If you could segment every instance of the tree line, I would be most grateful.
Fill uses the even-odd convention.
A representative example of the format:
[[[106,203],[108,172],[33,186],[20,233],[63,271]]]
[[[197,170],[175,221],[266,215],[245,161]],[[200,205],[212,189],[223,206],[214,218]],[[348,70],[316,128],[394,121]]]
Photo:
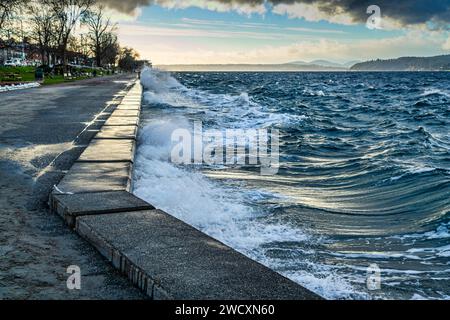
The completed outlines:
[[[37,49],[43,65],[49,65],[52,57],[58,57],[65,70],[67,69],[69,52],[75,52],[84,56],[93,58],[97,67],[117,65],[124,70],[131,71],[140,65],[139,55],[134,49],[120,46],[116,32],[118,26],[107,15],[105,8],[94,0],[0,0],[0,39],[5,43],[18,40],[24,41],[25,37],[30,40]]]
[[[426,57],[402,57],[394,59],[390,59],[382,60],[380,59],[368,61],[356,64],[350,69],[353,71],[446,71],[450,70],[450,55],[438,55],[440,56]]]

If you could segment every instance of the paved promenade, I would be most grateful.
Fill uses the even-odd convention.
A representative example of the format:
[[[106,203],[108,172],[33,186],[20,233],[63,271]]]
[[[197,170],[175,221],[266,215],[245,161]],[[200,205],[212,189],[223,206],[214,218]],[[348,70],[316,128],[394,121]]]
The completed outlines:
[[[66,226],[61,218],[49,212],[47,206],[48,196],[53,186],[57,184],[85,148],[101,123],[104,108],[112,104],[131,78],[124,76],[93,79],[74,83],[0,94],[0,276],[0,299],[141,299],[145,297],[101,257],[99,253]],[[70,265],[81,266],[82,280],[80,291],[69,291],[66,287],[66,268]]]

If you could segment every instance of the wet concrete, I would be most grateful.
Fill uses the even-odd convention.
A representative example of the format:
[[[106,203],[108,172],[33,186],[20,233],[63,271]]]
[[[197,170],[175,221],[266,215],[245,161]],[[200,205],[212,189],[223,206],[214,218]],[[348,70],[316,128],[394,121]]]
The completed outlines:
[[[123,103],[117,107],[116,111],[121,110],[140,110],[141,106],[142,105],[138,102],[136,103]]]
[[[68,173],[64,177],[58,185],[58,191],[64,193],[80,193],[93,192],[116,191],[130,191],[130,186],[131,182],[130,178],[132,167],[131,162],[90,162],[77,162],[72,167]]]
[[[137,131],[137,126],[104,126],[97,134],[94,139],[136,139]]]
[[[133,162],[134,158],[134,149],[135,139],[129,139],[127,140],[123,139],[94,139],[79,158],[78,161],[87,162]]]
[[[101,215],[87,215],[77,218],[76,231],[93,245],[134,283],[154,299],[201,300],[319,300],[319,296],[247,257],[179,220],[160,210],[141,211]]]
[[[0,299],[140,299],[146,297],[134,287],[102,258],[99,253],[68,228],[58,216],[50,214],[47,207],[47,200],[53,186],[58,183],[100,128],[103,122],[94,120],[103,111],[112,112],[131,77],[119,76],[83,81],[74,83],[6,93],[0,93],[0,192],[2,196],[0,200]],[[82,289],[78,291],[68,290],[66,286],[67,275],[66,268],[70,265],[80,265],[82,276]]]
[[[113,116],[130,117],[139,117],[139,111],[137,110],[117,110],[112,113]]]
[[[114,191],[112,192],[86,193],[78,194],[59,194],[53,193],[50,198],[51,210],[61,216],[71,228],[74,228],[76,219],[81,216],[92,215],[106,214],[131,211],[146,210],[156,209],[153,206],[131,194],[125,191]]]
[[[137,117],[119,117],[121,116],[116,117],[112,116],[112,117],[108,119],[105,123],[106,126],[123,126],[138,125],[139,121],[139,118]]]

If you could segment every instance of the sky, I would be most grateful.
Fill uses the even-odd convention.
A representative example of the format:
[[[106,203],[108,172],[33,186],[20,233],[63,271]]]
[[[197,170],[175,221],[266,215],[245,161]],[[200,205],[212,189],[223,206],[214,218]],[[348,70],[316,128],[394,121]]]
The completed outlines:
[[[402,56],[429,56],[450,53],[450,0],[374,0],[370,1],[342,0],[190,0],[101,0],[110,8],[115,20],[119,22],[119,38],[122,44],[137,49],[143,58],[150,59],[155,65],[172,64],[272,64],[323,59],[335,62],[361,60],[394,58]],[[366,12],[370,4],[377,4],[380,10],[380,23],[375,26],[370,18],[375,11]]]

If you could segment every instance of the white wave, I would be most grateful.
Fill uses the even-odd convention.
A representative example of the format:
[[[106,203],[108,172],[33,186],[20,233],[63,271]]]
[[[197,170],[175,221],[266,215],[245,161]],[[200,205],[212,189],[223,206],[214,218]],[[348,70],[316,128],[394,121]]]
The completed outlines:
[[[171,146],[170,136],[174,128],[187,128],[187,122],[180,120],[157,120],[146,126],[141,130],[136,165],[134,173],[134,190],[135,194],[151,202],[160,208],[169,212],[184,221],[231,245],[241,249],[254,248],[261,244],[273,241],[303,241],[308,240],[306,234],[299,230],[290,228],[283,225],[267,225],[259,223],[256,219],[260,215],[244,203],[245,199],[242,193],[219,185],[208,179],[194,168],[181,167],[171,164],[168,160],[170,156]],[[258,190],[245,194],[249,197],[267,197],[267,193],[258,196]],[[242,226],[246,221],[249,225]]]
[[[173,118],[169,119],[154,119],[140,130],[139,139],[139,145],[134,168],[134,194],[161,209],[169,213],[240,252],[276,270],[279,266],[276,260],[265,255],[265,247],[282,242],[309,243],[319,241],[303,230],[285,224],[269,223],[260,220],[265,213],[245,204],[249,200],[269,197],[267,191],[239,189],[239,190],[224,186],[206,177],[199,171],[192,167],[183,167],[174,165],[168,161],[170,155],[171,145],[170,137],[174,128],[189,128],[186,120],[182,118]],[[315,270],[286,271],[281,266],[280,273],[327,298],[341,298],[356,297],[355,289],[345,280],[341,278],[330,270],[325,274],[316,274]]]
[[[175,166],[168,161],[171,148],[170,135],[174,129],[182,128],[191,129],[188,120],[181,116],[173,116],[174,107],[183,107],[178,114],[189,115],[201,111],[201,118],[221,128],[251,128],[278,125],[297,124],[307,118],[303,115],[292,115],[279,113],[268,106],[261,105],[246,92],[236,92],[232,94],[218,94],[186,87],[168,74],[148,69],[143,72],[142,81],[146,89],[144,98],[150,105],[159,104],[167,105],[169,118],[154,119],[140,131],[139,144],[134,175],[134,190],[135,194],[248,256],[273,269],[326,298],[350,298],[371,299],[361,286],[363,277],[340,272],[340,266],[320,264],[314,257],[318,253],[314,249],[312,254],[304,253],[304,248],[315,248],[320,241],[306,231],[289,225],[264,222],[264,210],[246,204],[271,196],[259,190],[235,189],[206,178],[199,170],[192,166],[187,167]],[[352,259],[401,260],[405,259],[426,262],[421,256],[445,258],[450,257],[450,247],[444,246],[437,248],[415,248],[404,252],[339,252],[334,255]],[[269,251],[281,247],[276,243],[291,242],[299,245],[295,250],[296,256],[302,258],[289,257],[281,260],[273,258]],[[441,224],[436,230],[420,234],[399,236],[402,240],[415,237],[429,239],[444,239],[449,237],[449,224]],[[404,174],[390,179],[399,179],[405,175],[426,173],[438,169],[419,163],[404,164]],[[394,274],[394,280],[400,276],[418,277],[426,271],[383,269],[386,274]],[[322,93],[313,91],[314,96]]]
[[[304,89],[303,92],[304,95],[315,96],[326,96],[326,95],[323,90],[318,90]]]
[[[450,222],[446,223],[442,223],[434,230],[422,233],[407,234],[399,236],[392,236],[388,238],[395,239],[405,240],[412,239],[426,239],[430,240],[437,239],[443,239],[450,238]]]
[[[142,71],[141,82],[146,90],[144,93],[144,99],[149,105],[160,104],[164,104],[173,107],[182,107],[190,109],[186,112],[194,113],[200,111],[204,112],[204,118],[214,120],[219,127],[250,128],[264,128],[276,126],[288,126],[292,125],[297,126],[307,118],[303,115],[297,115],[278,112],[260,104],[254,101],[247,92],[242,92],[238,94],[216,94],[185,87],[168,73],[154,69],[147,68]]]
[[[418,174],[422,173],[431,172],[437,170],[437,168],[429,167],[416,167],[418,168],[413,168],[408,171],[412,174]]]
[[[426,97],[432,95],[439,95],[447,97],[450,97],[450,93],[436,88],[432,88],[430,89],[426,89],[421,95],[422,97]]]
[[[141,82],[147,90],[157,92],[168,91],[172,89],[176,89],[185,88],[183,85],[178,82],[175,78],[171,77],[169,73],[159,70],[154,68],[152,69],[145,67],[141,73]]]
[[[429,239],[439,239],[450,238],[450,233],[449,229],[450,225],[450,222],[446,224],[442,224],[434,231],[428,232],[423,235]]]
[[[370,299],[369,295],[365,293],[358,293],[353,286],[349,284],[349,282],[334,274],[332,269],[331,268],[326,272],[315,274],[305,271],[301,271],[293,273],[285,273],[287,277],[295,282],[300,283],[312,291],[327,299],[340,299],[344,298],[365,299]]]
[[[420,174],[424,173],[431,172],[438,170],[438,169],[433,167],[419,166],[410,166],[406,168],[407,172],[400,175],[396,176],[390,178],[390,181],[396,181],[403,178],[404,177],[410,175]]]
[[[412,253],[433,253],[437,256],[442,257],[450,257],[450,245],[446,245],[446,246],[437,247],[429,248],[415,248],[407,250],[407,252]]]
[[[170,136],[174,129],[192,129],[190,122],[185,118],[200,111],[203,122],[212,123],[221,129],[236,128],[256,128],[269,126],[298,124],[308,118],[304,115],[293,115],[282,113],[257,103],[247,92],[232,94],[217,94],[185,87],[167,73],[156,70],[145,69],[141,77],[145,89],[144,98],[151,108],[154,104],[166,105],[168,111],[158,119],[152,119],[140,130],[139,142],[134,171],[134,193],[138,196],[253,259],[279,272],[287,277],[326,298],[333,299],[346,298],[371,299],[370,295],[355,287],[352,283],[361,283],[361,278],[350,279],[347,275],[338,272],[339,266],[322,264],[315,261],[316,252],[309,254],[303,253],[301,248],[310,248],[320,244],[323,240],[289,224],[271,223],[264,221],[265,214],[264,209],[246,203],[254,203],[255,199],[273,196],[266,191],[227,187],[220,183],[206,177],[197,167],[191,166],[184,167],[171,164],[169,159],[172,146]],[[284,241],[297,244],[296,255],[302,252],[300,261],[296,258],[276,259],[270,253],[271,249],[279,249]],[[179,107],[183,107],[176,115],[172,112]],[[286,264],[292,264],[293,268],[286,268]],[[319,95],[323,93],[313,92]]]
[[[348,252],[330,252],[329,254],[333,256],[339,257],[354,258],[379,259],[405,259],[403,258],[414,260],[421,260],[421,258],[415,255],[408,254],[404,254],[399,252],[370,252],[366,253]]]

